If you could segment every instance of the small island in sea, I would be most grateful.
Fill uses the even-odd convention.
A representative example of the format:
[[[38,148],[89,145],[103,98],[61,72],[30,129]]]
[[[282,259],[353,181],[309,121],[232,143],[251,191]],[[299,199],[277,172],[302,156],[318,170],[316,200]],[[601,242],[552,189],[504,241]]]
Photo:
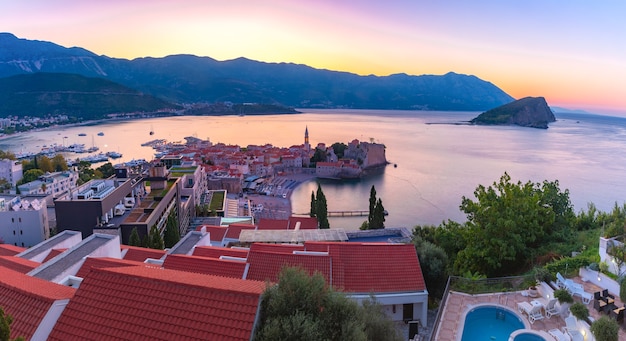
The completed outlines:
[[[484,112],[470,121],[471,124],[482,125],[515,125],[535,128],[548,129],[548,123],[556,121],[554,114],[548,105],[544,97],[526,97]]]

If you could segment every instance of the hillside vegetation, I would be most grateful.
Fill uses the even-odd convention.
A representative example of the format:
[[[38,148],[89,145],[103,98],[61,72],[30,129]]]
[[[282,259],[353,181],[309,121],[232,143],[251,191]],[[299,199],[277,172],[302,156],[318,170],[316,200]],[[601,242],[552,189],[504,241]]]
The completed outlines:
[[[64,114],[85,119],[96,119],[103,118],[108,114],[124,112],[152,112],[167,109],[175,109],[177,106],[157,98],[104,79],[88,77],[74,74],[44,73],[36,73],[32,74],[18,75],[0,79],[0,117],[5,117],[9,115],[22,116],[43,116],[51,114]]]

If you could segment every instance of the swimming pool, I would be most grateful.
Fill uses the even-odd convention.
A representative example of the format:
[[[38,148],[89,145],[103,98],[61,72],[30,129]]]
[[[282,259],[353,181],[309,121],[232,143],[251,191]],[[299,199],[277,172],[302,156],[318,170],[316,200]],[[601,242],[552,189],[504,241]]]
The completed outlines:
[[[514,331],[525,328],[524,322],[512,311],[506,308],[492,305],[477,306],[466,313],[461,341],[508,341],[510,336]]]
[[[549,335],[544,332],[540,331],[528,330],[517,330],[512,333],[508,341],[544,341],[554,339]]]

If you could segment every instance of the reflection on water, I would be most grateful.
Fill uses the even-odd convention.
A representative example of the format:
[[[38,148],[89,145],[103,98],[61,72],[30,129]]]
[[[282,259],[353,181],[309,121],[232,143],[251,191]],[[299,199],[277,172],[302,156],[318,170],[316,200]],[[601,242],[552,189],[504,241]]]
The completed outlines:
[[[140,145],[152,139],[166,139],[170,141],[184,141],[185,136],[194,136],[212,141],[243,146],[270,143],[281,148],[304,143],[304,129],[308,127],[312,145],[319,143],[349,142],[354,139],[384,143],[388,160],[392,163],[377,174],[360,180],[344,182],[321,181],[330,210],[367,210],[370,189],[373,184],[387,211],[386,227],[411,227],[417,224],[438,224],[447,219],[462,221],[465,216],[458,210],[462,196],[472,196],[477,184],[490,185],[507,170],[514,181],[528,181],[559,180],[562,189],[568,189],[576,211],[585,208],[590,201],[602,210],[610,210],[615,202],[622,205],[626,183],[626,119],[622,118],[575,114],[557,115],[557,121],[546,130],[515,127],[493,127],[447,124],[469,120],[479,114],[474,112],[432,112],[353,110],[315,110],[296,115],[195,117],[189,116],[147,119],[76,127],[62,127],[0,139],[0,149],[8,149],[15,152],[40,150],[43,145],[81,143],[98,146],[102,152],[113,151],[122,153],[124,157],[112,162],[121,162],[139,158],[152,159],[154,150]],[[310,207],[311,192],[317,189],[316,181],[301,185],[292,196],[294,213],[307,213]],[[364,221],[365,217],[331,219],[331,226],[355,229]],[[102,130],[103,136],[96,135]]]

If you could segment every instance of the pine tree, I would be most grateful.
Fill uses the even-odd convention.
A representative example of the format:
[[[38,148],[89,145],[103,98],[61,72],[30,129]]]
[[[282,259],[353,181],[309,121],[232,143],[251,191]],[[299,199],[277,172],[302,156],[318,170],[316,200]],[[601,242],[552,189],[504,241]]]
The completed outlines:
[[[168,216],[166,228],[164,234],[164,246],[167,248],[171,248],[180,240],[180,236],[179,227],[175,217],[172,213]]]
[[[368,221],[367,221],[369,225],[371,225],[374,218],[374,214],[376,202],[376,191],[374,186],[373,184],[370,191],[369,204]]]
[[[129,237],[129,241],[128,245],[133,246],[142,246],[141,240],[139,236],[137,228],[135,226],[131,232],[130,236]]]
[[[313,190],[311,194],[310,212],[310,217],[316,217],[316,202],[315,193]]]
[[[6,316],[2,307],[0,307],[0,341],[9,341],[10,333],[10,326],[13,321],[13,319],[11,315],[6,314]]]
[[[163,250],[164,248],[164,243],[159,231],[156,226],[157,225],[153,225],[151,228],[148,238],[148,248]]]
[[[325,196],[319,183],[318,184],[316,199],[316,215],[318,219],[319,227],[321,229],[329,229],[330,227],[328,219],[327,206],[327,202]]]

